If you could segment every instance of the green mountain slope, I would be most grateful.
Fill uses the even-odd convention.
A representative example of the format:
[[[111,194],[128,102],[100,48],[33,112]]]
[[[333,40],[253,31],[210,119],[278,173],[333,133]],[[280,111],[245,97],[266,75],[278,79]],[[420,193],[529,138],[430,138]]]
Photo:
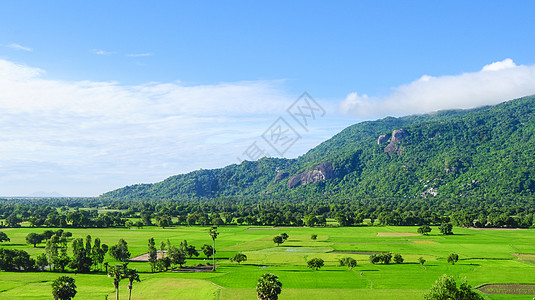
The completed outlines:
[[[245,162],[220,169],[195,171],[188,174],[173,176],[159,183],[129,186],[103,194],[101,199],[138,200],[161,199],[185,200],[231,196],[263,197],[323,197],[327,195],[348,198],[376,198],[491,197],[531,196],[535,188],[535,96],[505,102],[499,105],[469,110],[446,111],[423,115],[384,119],[352,125],[297,159],[265,158],[255,162]]]

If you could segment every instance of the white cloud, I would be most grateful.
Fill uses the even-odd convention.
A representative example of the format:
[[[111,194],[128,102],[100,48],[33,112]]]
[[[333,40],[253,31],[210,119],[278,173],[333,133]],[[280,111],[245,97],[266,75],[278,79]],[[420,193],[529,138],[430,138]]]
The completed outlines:
[[[277,81],[256,81],[194,86],[186,86],[179,82],[165,83],[149,83],[131,86],[123,85],[113,82],[99,82],[87,81],[75,82],[47,79],[44,70],[0,59],[0,146],[0,195],[25,195],[40,190],[54,190],[65,195],[95,195],[128,184],[158,181],[172,175],[197,169],[220,167],[236,162],[236,157],[278,117],[295,100],[281,91]]]
[[[29,51],[27,52],[32,52],[33,50],[32,48],[26,47],[16,43],[12,43],[8,45],[6,46],[8,47],[16,50]]]
[[[516,67],[516,65],[512,59],[508,58],[502,61],[494,62],[490,64],[486,65],[482,68],[482,71],[496,71],[505,69],[510,68]]]
[[[138,53],[136,54],[126,54],[127,57],[146,57],[154,55],[151,53]]]
[[[505,60],[485,65],[481,71],[451,76],[444,76],[436,77],[425,75],[411,83],[393,88],[390,94],[385,97],[371,97],[365,94],[360,95],[355,92],[348,94],[340,104],[341,112],[369,119],[390,115],[399,116],[408,114],[429,112],[446,109],[479,107],[485,105],[491,105],[523,96],[535,94],[535,66],[516,65],[510,58]]]
[[[99,49],[93,49],[90,51],[97,55],[111,55],[115,53],[113,52],[107,51]]]

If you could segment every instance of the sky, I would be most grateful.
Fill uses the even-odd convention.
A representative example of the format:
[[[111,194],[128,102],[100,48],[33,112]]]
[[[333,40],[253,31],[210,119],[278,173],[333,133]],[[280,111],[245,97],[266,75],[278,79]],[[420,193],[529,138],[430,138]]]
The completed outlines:
[[[494,104],[535,93],[535,41],[533,37],[535,2],[525,1],[138,1],[0,1],[0,196],[25,196],[40,192],[55,192],[65,196],[95,196],[131,184],[157,182],[170,176],[195,170],[217,168],[266,155],[291,158],[297,157],[348,126],[364,120]],[[285,143],[273,138],[275,129],[287,132]]]

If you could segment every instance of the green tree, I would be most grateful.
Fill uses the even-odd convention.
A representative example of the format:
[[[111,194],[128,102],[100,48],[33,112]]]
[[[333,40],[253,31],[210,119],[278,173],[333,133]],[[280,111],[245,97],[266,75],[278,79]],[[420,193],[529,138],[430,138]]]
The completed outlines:
[[[479,300],[484,298],[471,289],[471,286],[464,281],[461,284],[459,288],[458,288],[453,276],[448,276],[444,273],[435,283],[425,295],[424,293],[424,299],[429,300],[446,300],[451,299],[474,300]]]
[[[318,270],[322,267],[324,266],[324,260],[320,258],[314,258],[308,261],[307,262],[307,266],[312,269],[314,270]]]
[[[453,235],[452,228],[453,230],[453,227],[451,223],[442,223],[439,227],[440,232],[444,235]]]
[[[66,267],[70,264],[71,260],[71,258],[67,255],[66,251],[61,251],[61,254],[60,254],[53,259],[52,263],[54,264],[54,268],[58,268],[63,272],[65,271],[65,267]]]
[[[424,225],[420,226],[417,230],[417,233],[425,235],[428,235],[431,231],[432,230],[430,226],[428,225]]]
[[[48,261],[45,253],[40,253],[36,258],[36,267],[40,270],[42,271],[48,265]]]
[[[426,261],[423,257],[419,257],[418,260],[418,262],[422,265],[420,266],[424,266],[424,264]]]
[[[317,234],[312,234],[311,237],[312,240],[316,240],[317,238]]]
[[[393,259],[396,264],[400,264],[404,262],[404,260],[401,254],[395,254]]]
[[[284,240],[282,236],[278,235],[279,236],[275,236],[273,239],[273,242],[277,244],[277,246],[278,246],[284,242]]]
[[[129,300],[131,299],[132,289],[134,280],[135,281],[140,282],[140,278],[138,273],[136,269],[126,269],[125,273],[125,277],[128,278],[129,282],[128,288],[129,292]]]
[[[208,259],[215,253],[215,250],[211,245],[205,244],[201,248],[203,252]]]
[[[154,238],[151,237],[148,241],[148,250],[149,258],[148,260],[151,266],[151,271],[154,272],[155,270],[158,258],[157,255],[157,248],[156,250]]]
[[[8,216],[5,220],[7,227],[20,227],[20,224],[19,224],[22,220],[16,215],[18,214],[13,213],[12,214]]]
[[[167,215],[164,215],[159,218],[158,225],[163,228],[168,227],[172,224],[171,218]]]
[[[82,273],[89,273],[92,263],[90,255],[91,253],[87,251],[81,238],[73,240],[72,247],[73,245],[73,256],[70,262],[69,266],[77,272]]]
[[[6,234],[7,233],[1,232],[0,233],[0,242],[8,241],[9,243],[10,239]]]
[[[180,249],[185,252],[186,255],[190,258],[191,258],[194,256],[198,257],[199,255],[198,251],[196,250],[195,246],[191,245],[188,245],[187,240],[184,240],[180,245]]]
[[[186,263],[186,254],[184,250],[182,249],[177,248],[174,246],[172,244],[168,250],[169,252],[169,257],[172,264],[177,265],[181,267]]]
[[[259,300],[277,300],[279,295],[282,290],[282,283],[279,281],[278,276],[268,273],[261,276],[257,283],[256,287],[257,295]]]
[[[379,254],[373,254],[369,256],[369,262],[373,264],[379,263],[381,260],[381,255]]]
[[[29,233],[26,237],[26,242],[29,244],[33,244],[34,247],[36,247],[36,244],[40,243],[43,241],[44,237],[42,234],[34,233]]]
[[[247,256],[245,254],[241,253],[237,253],[232,257],[230,259],[231,262],[237,262],[239,264],[244,261],[247,261]]]
[[[131,255],[128,249],[127,243],[124,239],[120,239],[118,243],[118,244],[112,246],[109,250],[111,256],[117,260],[123,262],[127,260],[130,256]]]
[[[69,300],[75,296],[77,292],[76,289],[75,281],[72,277],[66,276],[61,276],[52,282],[52,292],[54,299]]]
[[[105,244],[101,244],[101,242],[99,238],[95,238],[93,248],[92,246],[91,253],[91,257],[93,265],[97,265],[99,266],[99,270],[101,270],[101,267],[104,260],[105,254],[106,254],[108,250],[108,246]]]
[[[146,211],[142,212],[141,212],[140,216],[141,216],[142,221],[144,225],[148,226],[152,225],[151,216],[152,216],[150,212],[144,212]]]
[[[217,237],[219,234],[217,231],[217,226],[213,226],[210,230],[209,233],[213,241],[213,251],[212,255],[213,261],[213,271],[217,270],[216,269],[215,260],[215,241]]]
[[[317,223],[317,219],[315,215],[311,213],[311,214],[305,216],[304,218],[304,222],[307,226],[312,227]]]
[[[448,256],[447,261],[453,265],[457,262],[459,258],[458,254],[452,253]]]
[[[130,228],[134,226],[134,222],[130,220],[126,220],[128,221],[125,221],[125,227],[130,229]]]
[[[392,258],[392,254],[389,252],[385,253],[382,253],[380,256],[380,261],[384,264],[389,264]]]
[[[346,266],[350,268],[351,271],[353,267],[356,267],[357,263],[358,262],[354,259],[350,257],[345,257],[339,260],[339,265],[342,266]]]

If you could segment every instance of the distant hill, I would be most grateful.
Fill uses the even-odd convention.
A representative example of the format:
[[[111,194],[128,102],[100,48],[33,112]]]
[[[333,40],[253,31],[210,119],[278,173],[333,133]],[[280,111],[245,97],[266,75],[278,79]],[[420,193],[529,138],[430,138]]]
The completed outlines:
[[[59,198],[66,197],[62,195],[54,191],[55,192],[47,192],[39,191],[23,197],[28,198]]]
[[[468,110],[453,110],[398,118],[388,117],[380,120],[360,123],[351,126],[296,159],[264,158],[254,162],[246,161],[238,165],[234,164],[220,169],[194,171],[187,174],[172,176],[162,182],[127,186],[101,195],[101,199],[127,200],[132,199],[146,200],[153,199],[185,200],[237,196],[249,198],[314,197],[373,198],[484,197],[502,197],[531,196],[535,190],[535,97],[531,96],[505,102],[497,105]]]

